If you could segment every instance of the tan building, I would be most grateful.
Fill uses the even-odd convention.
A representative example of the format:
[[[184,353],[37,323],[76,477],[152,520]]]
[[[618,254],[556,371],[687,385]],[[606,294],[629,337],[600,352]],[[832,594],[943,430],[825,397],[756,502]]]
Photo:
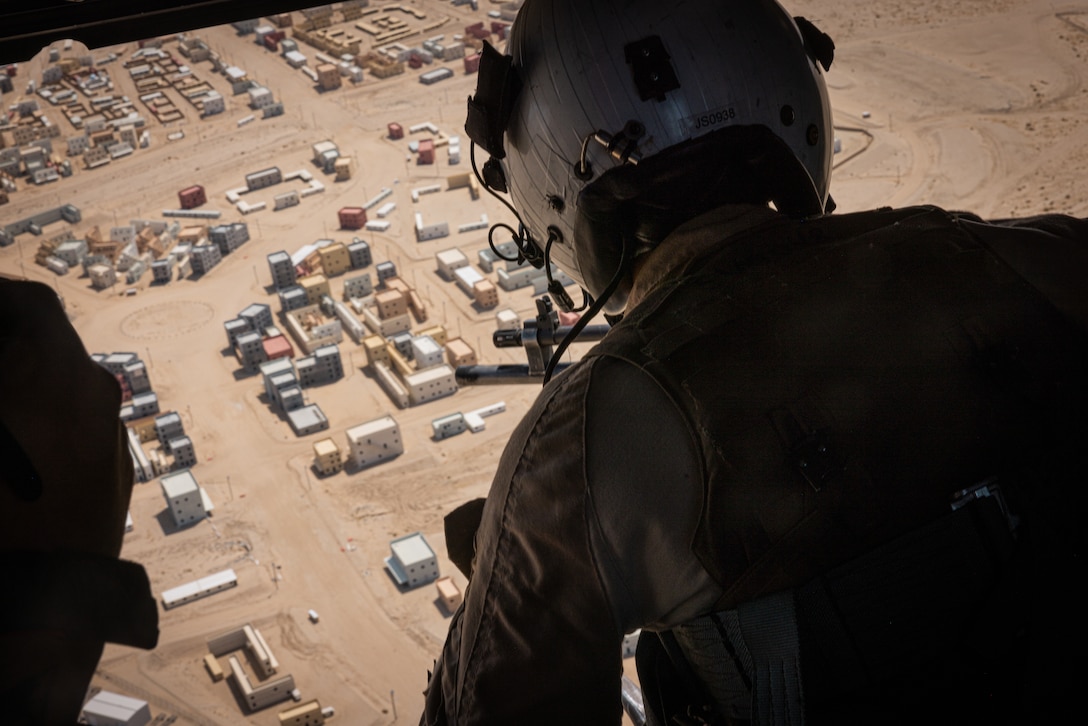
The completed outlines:
[[[386,320],[407,314],[407,300],[404,294],[398,290],[388,290],[375,295],[375,301],[377,305],[379,316],[382,320]]]
[[[321,726],[326,722],[319,702],[315,699],[280,712],[278,716],[280,726]]]
[[[344,462],[342,453],[340,449],[332,438],[327,438],[314,443],[313,447],[315,458],[315,466],[318,472],[323,476],[334,474],[342,470]]]
[[[178,236],[178,243],[197,245],[206,237],[206,227],[202,226],[189,226],[181,229]]]
[[[475,302],[481,309],[490,309],[498,306],[499,300],[497,288],[490,280],[485,279],[477,282],[473,287],[473,294]]]
[[[213,654],[209,653],[204,656],[203,662],[206,669],[213,682],[221,682],[224,678],[224,672],[216,657]]]
[[[462,593],[450,576],[446,576],[439,578],[436,582],[436,587],[440,600],[449,613],[453,613],[459,606],[463,599]]]
[[[320,259],[320,263],[324,276],[329,277],[339,275],[351,269],[350,257],[346,246],[342,243],[335,243],[319,250]]]
[[[351,179],[354,171],[354,161],[349,157],[339,157],[334,163],[335,177],[337,181],[345,181]]]
[[[372,335],[365,338],[362,342],[363,347],[366,352],[368,365],[374,365],[375,362],[379,362],[388,366],[392,366],[390,355],[385,339],[379,335]]]
[[[322,274],[317,274],[298,280],[298,284],[302,287],[306,295],[308,305],[318,305],[324,295],[330,295],[330,288],[327,278]]]
[[[318,76],[318,83],[322,90],[333,90],[341,87],[341,77],[338,69],[334,64],[319,64],[315,69]]]
[[[445,348],[448,360],[450,365],[455,368],[459,366],[476,365],[478,361],[475,351],[462,339],[457,338],[451,340],[446,343]]]

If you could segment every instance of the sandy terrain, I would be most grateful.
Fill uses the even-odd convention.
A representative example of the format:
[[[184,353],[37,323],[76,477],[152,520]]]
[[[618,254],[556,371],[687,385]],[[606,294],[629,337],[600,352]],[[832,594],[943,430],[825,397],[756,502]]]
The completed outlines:
[[[136,529],[126,536],[124,556],[145,563],[156,593],[231,566],[238,572],[239,588],[161,614],[161,645],[151,653],[108,647],[95,685],[147,699],[155,713],[174,714],[185,724],[275,724],[280,706],[245,715],[227,683],[212,684],[200,664],[208,637],[249,622],[260,628],[304,696],[334,707],[345,725],[417,721],[428,667],[439,652],[448,622],[431,586],[400,593],[381,565],[391,538],[420,530],[439,554],[441,571],[465,582],[444,556],[442,515],[466,499],[484,495],[505,439],[537,391],[534,386],[481,387],[408,410],[398,410],[364,369],[365,355],[347,339],[341,347],[347,375],[334,384],[304,391],[330,418],[330,431],[300,439],[264,402],[259,377],[240,374],[221,325],[253,301],[278,309],[264,256],[328,237],[348,242],[354,233],[370,241],[376,261],[390,260],[425,299],[432,319],[475,346],[485,362],[521,362],[519,352],[490,348],[495,311],[477,311],[466,296],[435,273],[434,253],[457,246],[473,261],[486,243],[486,231],[415,243],[412,213],[458,225],[481,217],[510,221],[494,199],[470,200],[467,190],[442,191],[412,203],[409,190],[469,169],[463,103],[476,84],[454,60],[455,78],[423,87],[414,72],[322,94],[281,59],[226,27],[198,33],[216,50],[266,85],[286,106],[286,115],[237,127],[237,120],[251,113],[205,62],[193,68],[228,96],[228,113],[203,121],[181,100],[187,119],[167,129],[151,123],[152,148],[42,188],[22,187],[0,211],[2,221],[70,201],[84,212],[75,236],[177,208],[177,189],[201,183],[226,222],[241,218],[223,194],[244,184],[244,174],[275,164],[286,172],[306,167],[328,188],[285,212],[262,211],[246,217],[253,238],[201,279],[150,287],[146,275],[133,297],[92,290],[86,278],[56,276],[32,262],[38,240],[26,234],[0,252],[0,271],[45,281],[60,291],[90,352],[135,351],[146,361],[163,410],[179,410],[200,460],[193,472],[217,505],[213,519],[176,531],[156,481],[136,486],[131,509]],[[1088,5],[1003,1],[800,0],[789,6],[835,37],[838,57],[828,78],[841,150],[831,189],[841,211],[927,202],[1001,218],[1058,210],[1088,216]],[[318,478],[311,472],[312,442],[391,412],[402,427],[407,451],[393,461],[361,472]],[[464,139],[463,162],[452,169],[440,149],[434,167],[406,160],[408,140],[388,141],[384,126],[392,120],[407,126],[428,121]],[[337,209],[362,204],[388,185],[397,205],[388,234],[338,231]],[[504,400],[507,412],[487,419],[487,431],[437,442],[430,439],[431,419]],[[310,164],[312,143],[332,138],[358,165],[354,179],[337,184]],[[452,18],[452,29],[486,14],[430,0],[414,5]],[[532,315],[531,294],[500,292],[501,306]],[[131,82],[118,62],[110,67],[115,83],[132,96]],[[40,75],[41,60],[23,65],[17,84]],[[288,183],[246,196],[270,204]],[[316,626],[305,618],[308,607],[322,615]],[[61,222],[46,229],[47,237],[68,228]],[[180,128],[187,134],[180,142],[165,137]]]

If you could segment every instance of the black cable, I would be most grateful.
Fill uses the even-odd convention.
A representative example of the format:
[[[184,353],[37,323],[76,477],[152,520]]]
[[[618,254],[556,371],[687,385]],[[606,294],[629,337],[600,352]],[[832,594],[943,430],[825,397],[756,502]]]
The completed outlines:
[[[540,253],[533,242],[532,237],[520,216],[510,203],[491,188],[484,179],[479,171],[475,157],[475,142],[470,140],[470,161],[473,173],[482,187],[503,204],[518,221],[519,228],[516,234],[508,224],[500,223],[492,226],[488,236],[488,243],[492,250],[497,256],[506,261],[519,262],[524,258],[532,263],[534,259],[540,259]],[[495,228],[505,228],[511,231],[513,241],[519,250],[520,258],[509,258],[505,256],[498,250],[493,242],[493,235]]]
[[[578,336],[585,327],[601,310],[618,287],[626,271],[630,245],[625,240],[623,247],[620,261],[616,272],[606,288],[598,299],[594,301],[588,311],[582,316],[560,343],[551,358],[545,371],[543,382],[544,386],[549,382],[558,362],[569,346]]]
[[[579,312],[585,310],[590,301],[587,294],[583,289],[583,301],[580,307],[574,308],[573,302],[562,285],[553,278],[550,256],[552,246],[555,241],[561,238],[561,233],[555,227],[548,227],[549,236],[544,251],[544,266],[548,287],[548,292],[563,312]]]

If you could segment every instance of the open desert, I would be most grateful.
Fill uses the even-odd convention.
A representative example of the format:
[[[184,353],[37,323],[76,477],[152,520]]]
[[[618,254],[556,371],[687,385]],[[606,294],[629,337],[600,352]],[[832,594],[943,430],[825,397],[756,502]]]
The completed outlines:
[[[238,587],[161,613],[160,645],[151,652],[108,646],[93,685],[146,700],[154,713],[178,724],[273,724],[290,701],[249,714],[227,681],[213,683],[202,663],[209,638],[249,622],[260,630],[304,699],[335,707],[337,723],[366,725],[417,722],[428,671],[440,651],[449,621],[432,584],[403,592],[382,567],[392,538],[421,531],[438,554],[440,570],[463,588],[466,581],[445,556],[442,516],[468,499],[485,495],[505,440],[538,391],[535,385],[473,386],[420,406],[399,410],[366,367],[366,353],[346,336],[340,346],[346,375],[332,384],[305,389],[307,403],[319,403],[330,423],[328,431],[299,438],[265,400],[260,375],[246,375],[229,349],[223,323],[254,302],[280,309],[265,256],[323,239],[368,241],[376,263],[389,260],[426,303],[429,320],[470,344],[484,363],[524,363],[522,351],[491,347],[496,310],[509,308],[525,319],[535,313],[532,290],[500,291],[499,307],[486,311],[437,273],[435,253],[457,247],[474,263],[487,244],[487,229],[458,234],[457,226],[478,219],[514,223],[500,203],[485,194],[474,202],[466,189],[445,190],[446,176],[470,170],[463,115],[477,78],[452,60],[453,77],[430,86],[419,83],[417,69],[383,80],[366,73],[360,83],[321,93],[311,79],[228,25],[190,33],[273,92],[285,114],[238,125],[252,112],[206,61],[192,66],[226,96],[226,112],[204,119],[179,100],[184,119],[164,125],[149,119],[150,146],[92,170],[73,160],[74,175],[39,187],[22,180],[0,211],[0,225],[67,203],[81,209],[81,222],[49,224],[41,238],[25,233],[0,251],[0,272],[55,286],[89,352],[134,351],[145,362],[162,411],[178,411],[199,459],[192,471],[215,505],[214,516],[188,528],[175,528],[156,480],[136,485],[122,557],[144,563],[156,593],[231,567],[237,573]],[[813,21],[836,40],[836,59],[827,76],[840,148],[830,189],[841,213],[876,207],[933,204],[997,219],[1060,211],[1088,217],[1088,4],[1036,0],[792,0],[786,8]],[[247,222],[252,238],[202,277],[150,285],[150,277],[96,291],[78,268],[60,276],[33,262],[40,241],[69,229],[77,239],[95,226],[106,229],[177,208],[179,189],[201,184],[222,222]],[[378,466],[321,477],[313,471],[313,442],[386,414],[395,416],[403,436],[405,453]],[[274,165],[286,172],[306,168],[326,187],[290,209],[272,211],[272,197],[290,184],[250,193],[248,202],[267,201],[269,208],[244,216],[226,199],[226,191],[245,185],[244,175]],[[418,164],[407,144],[423,135],[388,138],[389,122],[408,127],[426,122],[462,139],[462,160],[453,166],[441,150],[434,165]],[[455,34],[501,6],[482,0],[478,10],[437,0],[403,2],[446,25],[399,41],[413,46],[438,33]],[[396,205],[385,232],[339,230],[338,209],[363,205],[387,186]],[[434,441],[431,420],[502,401],[506,411],[486,419],[486,430]],[[355,173],[339,183],[313,166],[311,146],[328,138],[355,161]],[[131,44],[91,52],[119,54],[108,68],[118,93],[138,95],[121,64],[137,47]],[[414,238],[414,213],[450,221],[451,236],[421,243]],[[13,93],[0,97],[7,109],[48,64],[44,53],[20,66]],[[42,104],[64,137],[77,133],[62,115]],[[442,183],[443,191],[412,199],[412,189]]]

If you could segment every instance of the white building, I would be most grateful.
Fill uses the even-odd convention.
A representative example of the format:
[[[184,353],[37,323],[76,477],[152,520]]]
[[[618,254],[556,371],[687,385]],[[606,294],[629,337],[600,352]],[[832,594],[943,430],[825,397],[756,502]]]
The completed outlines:
[[[261,303],[252,303],[245,308],[239,313],[238,317],[248,322],[252,330],[257,331],[263,331],[273,325],[273,317],[271,309],[268,305]]]
[[[159,406],[157,395],[151,391],[133,396],[129,405],[122,408],[122,412],[126,408],[130,409],[129,418],[125,419],[124,415],[121,417],[126,420],[141,418],[159,413]]]
[[[89,147],[89,137],[85,134],[74,136],[67,138],[67,154],[70,156],[74,156],[82,154]]]
[[[304,436],[328,429],[329,425],[328,420],[316,403],[286,412],[289,423],[297,436]]]
[[[421,242],[444,237],[449,236],[449,224],[445,221],[429,224],[424,224],[422,214],[417,212],[415,215],[415,230],[417,241]]]
[[[280,300],[282,313],[287,313],[310,305],[305,289],[296,284],[283,289],[279,291],[278,296]]]
[[[237,345],[237,341],[238,337],[245,333],[253,332],[252,327],[248,320],[241,318],[235,318],[224,323],[224,327],[227,337],[229,347],[233,350]]]
[[[423,370],[443,363],[443,349],[429,336],[416,336],[411,339],[411,346],[412,358],[416,363],[417,370]]]
[[[231,670],[231,674],[235,681],[242,697],[251,712],[257,711],[290,698],[292,693],[295,689],[295,682],[290,674],[277,679],[260,683],[256,686],[252,685],[237,658],[232,655],[228,660]]]
[[[191,265],[195,274],[206,274],[222,260],[222,253],[218,245],[210,244],[199,244],[192,247],[191,254]]]
[[[189,436],[179,436],[168,441],[166,448],[174,456],[174,468],[189,468],[197,463],[194,446]]]
[[[349,307],[342,302],[337,302],[334,307],[336,316],[342,325],[342,330],[346,331],[355,343],[359,344],[368,333],[365,326],[351,310]]]
[[[180,527],[195,523],[205,518],[207,512],[204,501],[204,494],[190,470],[186,469],[161,477],[160,482],[165,500],[176,525]]]
[[[437,269],[444,279],[453,281],[454,277],[454,271],[459,268],[466,267],[469,265],[468,259],[460,249],[454,248],[436,253]]]
[[[412,406],[417,405],[455,393],[457,389],[454,369],[447,364],[442,364],[404,377],[404,384],[408,391],[409,396]]]
[[[275,380],[280,374],[289,373],[294,377],[294,368],[291,359],[284,357],[265,362],[259,365],[259,370],[263,379],[264,387],[266,396],[271,400],[275,400],[276,396]]]
[[[356,468],[362,468],[391,458],[403,452],[404,447],[398,424],[392,417],[388,415],[348,429],[346,433],[350,459]]]
[[[343,290],[345,299],[365,297],[373,292],[373,285],[369,273],[364,273],[357,276],[345,279]]]
[[[295,364],[300,386],[306,387],[333,382],[343,377],[343,368],[339,348],[336,344],[319,347],[315,350],[312,356],[296,359]]]
[[[213,90],[208,92],[203,98],[202,107],[202,112],[204,116],[216,115],[225,111],[225,101],[223,96],[218,92]]]
[[[82,713],[83,721],[91,726],[144,726],[151,721],[151,714],[148,702],[108,691],[100,691],[84,705]]]
[[[472,298],[474,295],[474,288],[477,283],[485,279],[478,271],[471,267],[466,266],[458,268],[453,271],[453,278],[464,293]]]
[[[368,266],[372,263],[372,256],[369,245],[366,241],[354,237],[352,242],[348,247],[349,258],[352,269],[357,269]]]
[[[233,569],[228,569],[162,592],[161,597],[164,609],[170,609],[237,586],[237,578]]]
[[[184,434],[184,427],[180,415],[176,412],[169,412],[156,417],[154,423],[156,437],[160,443],[165,446],[171,440],[179,437]]]
[[[298,190],[291,190],[275,195],[273,199],[274,203],[274,212],[291,207],[300,205],[300,196]]]
[[[144,363],[138,359],[123,366],[123,375],[128,382],[133,395],[145,393],[151,390],[150,380]]]
[[[432,431],[433,437],[436,441],[451,437],[464,432],[466,429],[466,422],[463,413],[456,413],[436,419],[432,421]]]
[[[386,568],[401,587],[413,588],[436,580],[439,575],[437,559],[433,550],[420,531],[394,540],[390,544],[391,556],[384,559]]]
[[[212,226],[208,231],[208,239],[220,248],[221,254],[225,255],[235,250],[250,239],[248,224],[240,222]]]
[[[235,349],[236,355],[241,365],[248,370],[254,370],[267,359],[263,345],[263,340],[260,333],[251,330],[237,336]]]
[[[295,267],[292,263],[290,255],[285,251],[278,251],[267,256],[268,262],[273,283],[277,290],[284,290],[296,284],[296,272]]]

